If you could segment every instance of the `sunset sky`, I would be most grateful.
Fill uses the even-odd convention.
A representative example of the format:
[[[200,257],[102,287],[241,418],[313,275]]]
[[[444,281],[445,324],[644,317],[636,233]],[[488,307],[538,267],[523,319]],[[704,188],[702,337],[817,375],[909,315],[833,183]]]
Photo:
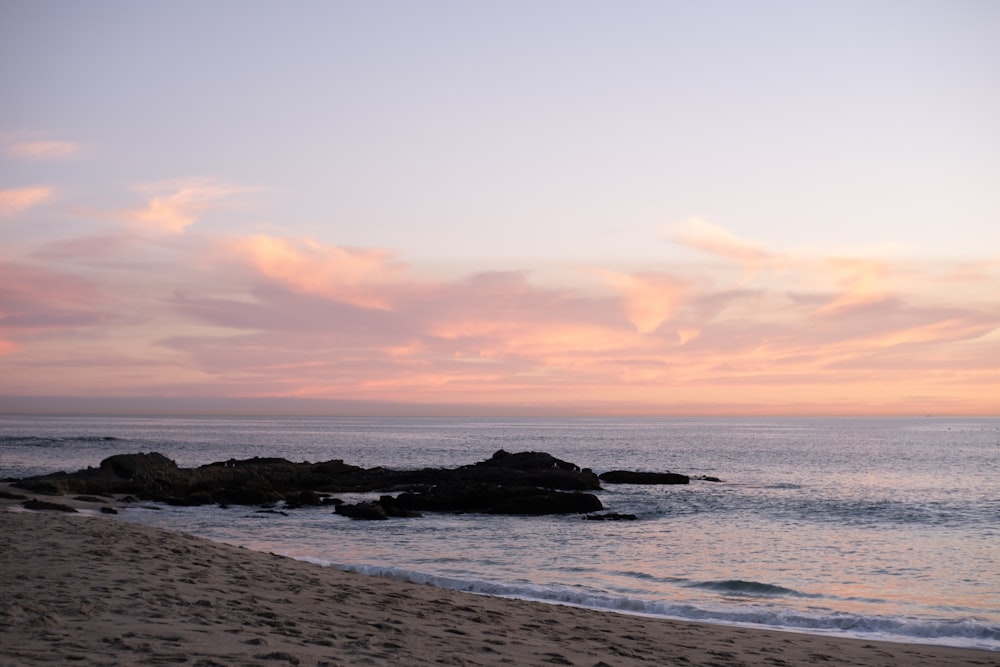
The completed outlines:
[[[1000,414],[1000,3],[992,0],[591,1],[149,2],[0,0],[0,411],[49,405],[46,396],[91,400],[195,399],[203,411],[251,397],[254,409],[479,414]]]

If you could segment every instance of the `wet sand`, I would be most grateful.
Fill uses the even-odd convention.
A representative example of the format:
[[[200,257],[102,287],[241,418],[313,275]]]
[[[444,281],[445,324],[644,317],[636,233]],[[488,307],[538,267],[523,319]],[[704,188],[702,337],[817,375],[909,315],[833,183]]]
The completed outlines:
[[[198,666],[349,665],[574,665],[586,666],[679,665],[694,667],[751,665],[896,666],[903,667],[1000,666],[1000,653],[916,644],[899,644],[674,621],[482,596],[355,574],[98,515],[20,510],[18,500],[2,499],[0,510],[0,667],[67,664],[120,666],[165,664]],[[95,508],[104,504],[41,496],[42,500]]]

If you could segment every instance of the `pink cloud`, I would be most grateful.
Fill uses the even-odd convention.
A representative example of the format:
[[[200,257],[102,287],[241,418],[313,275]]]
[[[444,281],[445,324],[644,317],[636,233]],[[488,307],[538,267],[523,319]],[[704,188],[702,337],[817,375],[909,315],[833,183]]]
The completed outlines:
[[[868,305],[885,300],[890,296],[888,289],[887,280],[890,270],[886,262],[865,258],[829,258],[829,264],[842,291],[817,311],[820,316],[844,309]]]
[[[359,299],[360,304],[347,303],[340,292],[297,290],[280,279],[272,287],[255,289],[253,300],[206,300],[185,295],[176,302],[186,312],[217,325],[257,332],[247,336],[173,338],[162,342],[173,349],[184,350],[213,365],[240,358],[266,374],[295,367],[311,387],[326,386],[325,392],[358,391],[357,382],[369,393],[392,384],[414,386],[429,382],[441,390],[488,377],[497,383],[508,374],[527,377],[550,367],[572,363],[569,355],[621,347],[628,323],[591,302],[570,292],[532,287],[521,273],[476,275],[459,281],[413,284],[400,274],[396,281],[379,284],[379,294],[390,308],[373,308]],[[254,350],[267,349],[266,362]]]
[[[983,393],[995,396],[1000,309],[995,305],[996,275],[990,263],[968,269],[864,257],[813,257],[775,251],[717,233],[712,254],[753,272],[720,271],[718,262],[629,271],[594,268],[577,281],[539,283],[526,271],[489,271],[470,275],[426,277],[382,249],[347,248],[317,240],[269,235],[216,237],[198,231],[165,239],[121,230],[48,244],[31,256],[37,263],[0,266],[0,335],[5,377],[40,390],[55,378],[66,387],[86,387],[97,373],[109,378],[108,394],[125,387],[156,393],[182,393],[196,388],[214,395],[294,396],[412,402],[601,406],[604,411],[680,411],[708,406],[755,411],[859,411],[907,404],[907,396],[936,397],[943,403],[983,406]],[[941,289],[942,275],[955,279]]]
[[[223,201],[237,194],[254,191],[252,188],[216,183],[208,181],[193,181],[189,182],[170,182],[153,184],[142,186],[139,190],[149,196],[145,207],[118,212],[116,215],[134,223],[143,229],[168,234],[180,234],[200,219],[204,213],[221,205]]]
[[[362,250],[329,245],[308,238],[295,240],[265,235],[257,235],[252,237],[232,239],[227,245],[229,249],[261,274],[292,289],[367,308],[387,309],[390,305],[390,296],[387,290],[380,289],[379,284],[389,278],[396,269],[385,252],[377,250]]]
[[[53,197],[54,189],[50,187],[37,186],[30,187],[0,190],[0,217],[10,217],[20,213],[34,206],[44,203]]]
[[[12,341],[8,340],[0,339],[0,357],[12,354],[18,350],[18,345]]]
[[[267,237],[265,256],[281,260],[251,262],[264,282],[252,289],[252,298],[207,300],[188,296],[176,302],[189,315],[236,332],[226,336],[173,338],[163,344],[192,356],[214,375],[247,377],[255,387],[280,385],[282,394],[398,400],[415,391],[429,400],[540,398],[547,392],[590,399],[611,389],[624,400],[681,400],[677,387],[710,386],[730,405],[749,399],[723,387],[770,387],[751,396],[779,396],[790,403],[806,395],[804,387],[833,399],[824,387],[861,382],[857,372],[834,378],[829,374],[853,360],[881,365],[877,356],[914,344],[932,349],[985,335],[1000,327],[1000,317],[973,309],[914,307],[906,301],[920,298],[920,281],[905,300],[890,290],[881,277],[892,268],[879,262],[840,262],[810,278],[840,283],[841,291],[820,292],[809,298],[762,287],[733,289],[693,277],[651,272],[601,273],[615,289],[615,295],[598,295],[581,286],[559,288],[536,286],[524,272],[494,272],[437,281],[415,280],[405,267],[392,265],[385,254]],[[879,295],[848,302],[843,294]],[[809,260],[802,267],[824,266]]]
[[[87,263],[107,265],[109,258],[126,254],[129,250],[135,250],[143,240],[138,236],[129,232],[115,231],[88,236],[61,239],[44,244],[33,253],[34,258],[45,261],[64,263]]]
[[[688,293],[690,288],[687,282],[676,277],[660,273],[625,274],[612,272],[603,272],[607,279],[623,296],[624,308],[629,319],[639,333],[652,333],[671,318]],[[688,339],[697,334],[689,329],[683,338]]]
[[[82,152],[83,148],[82,144],[75,142],[55,140],[27,140],[11,143],[6,148],[6,152],[14,157],[40,161],[45,160],[59,160],[68,159],[76,156]]]
[[[766,250],[760,244],[740,239],[724,228],[696,216],[667,232],[668,238],[677,243],[708,254],[734,261],[750,269],[765,267],[781,267],[786,261],[783,255]]]
[[[99,293],[89,282],[78,277],[28,265],[13,263],[0,263],[0,327],[7,329],[22,329],[33,331],[64,328],[92,324],[103,320],[106,315],[99,309],[104,300]]]
[[[62,274],[45,269],[16,263],[0,263],[0,358],[22,360],[35,357],[49,341],[62,339],[63,345],[71,337],[107,323],[110,317],[104,306],[103,299],[91,285],[77,276]],[[8,391],[20,386],[18,373],[12,368],[0,369],[8,384]],[[35,382],[52,377],[47,370],[39,373],[25,369]],[[60,364],[52,355],[44,355],[46,367],[50,369]]]

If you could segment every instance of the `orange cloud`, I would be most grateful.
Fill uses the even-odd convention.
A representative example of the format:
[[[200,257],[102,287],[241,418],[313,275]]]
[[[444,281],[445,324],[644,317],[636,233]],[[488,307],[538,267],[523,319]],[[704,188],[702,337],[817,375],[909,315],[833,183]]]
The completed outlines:
[[[391,299],[377,288],[378,283],[394,271],[384,251],[355,249],[326,245],[311,239],[294,240],[264,235],[256,236],[234,240],[228,244],[230,249],[243,258],[260,273],[298,291],[319,295],[338,301],[367,308],[388,309],[391,305]]]
[[[886,262],[862,258],[830,258],[829,263],[843,291],[818,310],[818,314],[824,315],[844,309],[872,304],[885,300],[889,295],[885,285],[890,270]]]
[[[310,241],[257,236],[237,242],[238,254],[261,275],[295,292],[255,292],[255,302],[190,302],[191,311],[223,325],[263,332],[244,344],[243,339],[172,341],[171,347],[196,354],[215,373],[230,368],[252,369],[257,382],[281,388],[282,394],[406,401],[418,394],[422,400],[460,403],[568,401],[598,411],[617,411],[624,401],[632,412],[684,411],[685,406],[759,412],[856,412],[905,405],[906,397],[886,398],[886,392],[896,386],[924,390],[937,385],[940,400],[957,400],[964,388],[942,390],[928,370],[921,371],[925,384],[910,376],[895,361],[914,355],[948,364],[955,345],[981,340],[1000,326],[1000,316],[971,304],[941,307],[926,303],[931,274],[909,267],[903,296],[892,291],[887,279],[897,268],[883,260],[783,258],[783,275],[795,285],[802,281],[825,288],[815,295],[791,298],[787,285],[764,275],[762,286],[751,289],[724,284],[728,274],[712,271],[708,281],[686,267],[673,273],[597,271],[616,296],[592,294],[587,286],[554,289],[533,285],[524,272],[492,272],[455,280],[414,284],[379,251],[345,249]],[[961,386],[981,390],[989,375],[984,369]],[[965,353],[989,355],[987,346],[975,343]],[[268,350],[266,366],[260,363],[261,350]],[[910,368],[919,368],[919,359],[909,358]]]
[[[624,300],[624,307],[627,317],[639,333],[652,333],[671,318],[689,290],[688,284],[684,281],[668,275],[648,273],[638,274],[625,274],[609,272],[602,272],[608,281],[620,292]]]
[[[546,273],[543,285],[527,271],[489,271],[467,276],[420,277],[383,250],[342,247],[313,239],[266,234],[223,238],[189,234],[168,242],[129,230],[47,243],[29,257],[34,264],[0,265],[0,372],[7,386],[74,393],[92,391],[94,376],[106,378],[103,391],[166,395],[291,396],[476,405],[503,403],[534,411],[610,413],[854,413],[924,411],[935,402],[953,412],[999,409],[1000,312],[994,296],[1000,292],[995,261],[956,266],[861,257],[803,256],[746,243],[720,229],[701,227],[700,247],[711,250],[713,262],[631,270],[595,268],[559,285]],[[179,230],[227,197],[225,189],[192,192],[198,183],[156,189],[166,209],[187,217],[173,225],[168,215],[151,224]]]
[[[892,278],[894,273],[907,271],[902,264],[896,265],[887,260],[868,257],[846,256],[818,256],[771,251],[758,244],[740,239],[721,227],[699,218],[692,218],[675,230],[670,237],[682,245],[735,262],[749,272],[740,282],[756,281],[766,289],[773,290],[777,287],[796,292],[805,289],[823,290],[814,299],[817,315],[826,316],[841,310],[868,306],[892,298]],[[975,265],[970,271],[987,269],[992,265],[987,262]]]
[[[150,194],[150,198],[145,208],[122,211],[118,215],[139,225],[145,229],[172,234],[181,234],[189,227],[197,222],[205,212],[220,205],[222,201],[233,195],[252,191],[252,188],[206,182],[192,182],[190,183],[170,183],[154,184],[142,187],[140,191]]]
[[[39,140],[37,141],[19,141],[8,145],[6,151],[11,156],[33,160],[58,160],[71,158],[79,154],[83,148],[81,144],[75,142],[52,140]]]
[[[503,332],[499,331],[476,347],[477,358],[504,359],[515,359],[527,362],[538,370],[557,368],[578,368],[590,364],[594,359],[632,349],[636,346],[635,335],[615,328],[590,325],[565,323],[541,323],[537,325],[523,322],[518,325],[510,325]]]
[[[0,217],[10,217],[22,212],[27,209],[45,202],[53,196],[54,190],[49,187],[28,187],[3,190],[0,190]]]
[[[890,332],[883,336],[874,339],[873,343],[880,347],[890,347],[913,344],[926,343],[948,343],[958,341],[974,339],[989,333],[997,328],[997,322],[982,322],[970,321],[965,318],[952,318],[923,324]]]

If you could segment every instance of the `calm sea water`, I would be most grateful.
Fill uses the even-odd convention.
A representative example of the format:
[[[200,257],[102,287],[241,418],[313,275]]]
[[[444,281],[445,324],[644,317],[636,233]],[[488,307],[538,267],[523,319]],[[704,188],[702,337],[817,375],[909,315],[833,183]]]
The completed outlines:
[[[612,469],[661,470],[720,477],[724,482],[663,487],[609,486],[598,494],[609,511],[637,514],[637,522],[594,522],[575,517],[512,517],[430,514],[421,519],[355,522],[322,509],[292,510],[284,516],[240,508],[129,509],[122,519],[186,531],[217,540],[363,572],[475,592],[643,614],[899,641],[917,641],[1000,650],[1000,418],[807,419],[725,419],[161,418],[0,416],[0,477],[17,477],[87,467],[114,453],[159,451],[187,467],[230,458],[277,456],[300,461],[342,459],[355,465],[411,468],[473,464],[499,449],[544,451],[600,472]]]

